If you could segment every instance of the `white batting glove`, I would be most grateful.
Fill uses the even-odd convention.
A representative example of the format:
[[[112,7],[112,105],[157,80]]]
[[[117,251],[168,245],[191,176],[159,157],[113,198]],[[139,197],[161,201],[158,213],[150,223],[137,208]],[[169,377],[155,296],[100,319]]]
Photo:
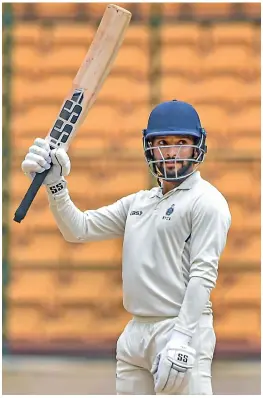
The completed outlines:
[[[70,172],[71,165],[70,160],[66,152],[62,148],[56,149],[51,150],[47,141],[38,137],[30,148],[21,166],[24,173],[31,179],[35,178],[36,173],[40,173],[50,168],[50,170],[43,183],[43,184],[48,186],[52,194],[60,192],[67,185],[63,177],[68,176]]]
[[[189,337],[180,332],[174,330],[172,337],[163,350],[156,357],[152,367],[151,372],[153,374],[155,383],[155,392],[165,394],[173,394],[182,392],[188,382],[189,371],[193,368],[196,356],[196,351],[188,345]]]

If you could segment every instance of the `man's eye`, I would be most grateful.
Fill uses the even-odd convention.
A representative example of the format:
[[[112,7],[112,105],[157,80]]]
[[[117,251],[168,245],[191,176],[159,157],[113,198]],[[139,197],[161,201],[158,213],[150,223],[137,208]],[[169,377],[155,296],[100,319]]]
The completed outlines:
[[[166,145],[166,141],[164,140],[160,140],[159,143],[159,145]]]
[[[178,143],[178,145],[185,145],[187,142],[184,140],[180,140]]]

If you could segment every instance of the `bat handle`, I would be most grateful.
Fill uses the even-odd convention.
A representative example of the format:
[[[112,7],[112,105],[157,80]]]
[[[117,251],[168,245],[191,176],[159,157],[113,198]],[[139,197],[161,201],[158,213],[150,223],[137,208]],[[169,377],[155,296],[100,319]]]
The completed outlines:
[[[50,169],[48,169],[41,173],[37,173],[32,182],[25,195],[15,213],[14,217],[14,221],[19,223],[23,220],[27,213],[35,197]]]

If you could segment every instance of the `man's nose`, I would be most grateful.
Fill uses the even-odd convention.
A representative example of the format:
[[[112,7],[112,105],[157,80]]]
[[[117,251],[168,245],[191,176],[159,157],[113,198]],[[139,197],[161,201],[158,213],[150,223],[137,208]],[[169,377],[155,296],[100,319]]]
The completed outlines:
[[[170,158],[176,158],[176,156],[178,156],[180,149],[181,148],[173,146],[169,148],[167,148],[167,157]]]

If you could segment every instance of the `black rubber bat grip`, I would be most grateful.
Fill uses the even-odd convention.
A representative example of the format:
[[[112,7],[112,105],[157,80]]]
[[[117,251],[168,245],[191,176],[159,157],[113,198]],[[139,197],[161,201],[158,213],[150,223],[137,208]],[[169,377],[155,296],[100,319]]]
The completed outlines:
[[[20,223],[25,217],[34,199],[50,169],[48,169],[41,173],[37,173],[32,182],[25,195],[15,213],[14,217],[14,221]]]

